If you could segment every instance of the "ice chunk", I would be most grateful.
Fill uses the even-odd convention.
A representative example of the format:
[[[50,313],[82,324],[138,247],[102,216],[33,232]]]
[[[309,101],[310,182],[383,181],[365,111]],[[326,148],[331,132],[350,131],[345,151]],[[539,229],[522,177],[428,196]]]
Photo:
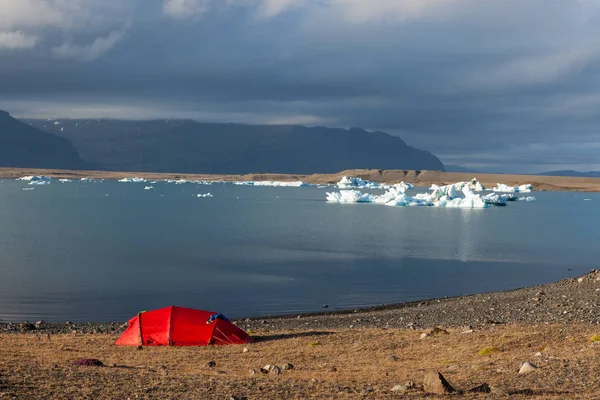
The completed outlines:
[[[21,190],[26,191],[31,191],[36,189],[34,188],[24,188]]]
[[[367,203],[374,202],[374,195],[363,193],[357,190],[341,190],[340,192],[336,192],[326,193],[327,199],[328,202],[347,203]]]
[[[210,193],[206,193],[204,194],[197,194],[196,197],[201,198],[211,198],[214,196]]]
[[[518,186],[509,186],[505,184],[499,183],[498,183],[496,187],[492,189],[494,192],[513,193],[519,192],[520,193],[527,193],[532,191],[534,187],[530,184],[526,184]]]
[[[155,188],[152,186],[147,186],[143,189],[146,190],[152,190]]]
[[[53,124],[56,125],[60,125],[60,122],[58,121],[54,121]]]
[[[29,182],[28,185],[49,185],[51,182],[52,181],[40,180],[33,180]]]
[[[310,184],[300,181],[290,181],[292,182],[284,181],[236,181],[232,184],[242,186],[252,186],[275,187],[303,187],[310,186]]]
[[[48,182],[52,180],[52,178],[47,176],[22,176],[24,177],[17,178],[17,180],[28,181],[48,181]]]
[[[127,183],[145,183],[146,181],[144,178],[134,177],[130,178],[124,178],[119,180],[118,182]]]
[[[517,199],[520,201],[525,201],[529,202],[536,201],[536,198],[532,196],[528,196],[526,197],[521,197]]]
[[[59,182],[64,183],[72,182],[72,180],[70,179],[59,179]]]
[[[371,181],[365,180],[361,178],[357,177],[351,177],[343,176],[341,180],[337,183],[337,187],[341,189],[352,189],[356,188],[369,189],[379,189],[379,184]]]

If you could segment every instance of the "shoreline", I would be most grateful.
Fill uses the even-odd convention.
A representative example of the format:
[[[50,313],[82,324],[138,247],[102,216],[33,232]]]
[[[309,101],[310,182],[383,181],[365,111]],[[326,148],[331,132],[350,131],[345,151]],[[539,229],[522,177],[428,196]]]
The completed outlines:
[[[308,328],[319,329],[387,328],[425,329],[440,326],[448,328],[458,328],[468,326],[480,328],[497,325],[512,324],[569,323],[573,322],[596,325],[600,325],[600,270],[593,270],[585,274],[574,278],[566,278],[555,282],[501,291],[413,301],[339,310],[280,315],[256,316],[246,318],[232,319],[240,328],[252,331],[271,330],[295,331]],[[33,321],[0,321],[0,333],[90,333],[118,333],[125,329],[126,321],[97,322],[93,321],[77,322],[44,322],[38,325]]]
[[[301,181],[311,184],[333,184],[339,182],[343,176],[357,177],[379,183],[397,183],[401,181],[421,187],[427,187],[433,184],[442,185],[450,184],[462,181],[468,181],[475,177],[486,187],[493,187],[498,183],[502,183],[512,186],[518,186],[524,184],[532,184],[534,189],[540,191],[561,191],[600,192],[600,178],[560,177],[531,175],[459,173],[435,171],[356,169],[347,170],[336,173],[304,175],[296,174],[253,173],[249,174],[202,174],[168,173],[71,170],[19,168],[0,168],[0,179],[15,179],[23,176],[38,175],[44,175],[59,179],[75,179],[86,178],[114,180],[131,177],[140,177],[149,180],[159,180],[178,179],[233,182],[234,181],[280,181],[284,182]]]

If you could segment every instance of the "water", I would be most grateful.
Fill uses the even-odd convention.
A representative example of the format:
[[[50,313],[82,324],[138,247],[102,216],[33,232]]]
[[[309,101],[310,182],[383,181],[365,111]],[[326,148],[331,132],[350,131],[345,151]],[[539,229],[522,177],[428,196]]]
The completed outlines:
[[[367,204],[334,205],[324,201],[327,189],[242,187],[222,184],[204,185],[155,183],[155,190],[144,190],[145,184],[106,182],[54,183],[28,191],[26,182],[4,180],[0,185],[0,320],[23,320],[122,321],[141,311],[173,304],[219,311],[231,317],[322,311],[322,304],[330,304],[330,310],[445,296],[501,290],[549,282],[598,268],[600,227],[600,194],[553,192],[534,193],[539,201],[511,203],[506,207],[477,210],[390,207]],[[211,192],[214,198],[196,198],[195,194]]]

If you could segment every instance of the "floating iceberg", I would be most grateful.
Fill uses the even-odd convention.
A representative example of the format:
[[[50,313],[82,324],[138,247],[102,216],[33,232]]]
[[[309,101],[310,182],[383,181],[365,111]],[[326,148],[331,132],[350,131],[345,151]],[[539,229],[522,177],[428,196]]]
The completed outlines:
[[[146,181],[146,179],[137,177],[132,177],[134,178],[124,178],[119,180],[118,182],[127,183],[145,183]]]
[[[532,196],[528,196],[526,197],[521,197],[517,199],[520,201],[525,201],[529,202],[536,201],[536,198]]]
[[[24,188],[21,190],[26,191],[31,191],[36,189],[34,188]]]
[[[390,206],[427,206],[457,208],[487,208],[489,204],[479,195],[474,193],[467,186],[463,187],[462,192],[464,197],[459,196],[454,185],[448,185],[452,187],[441,191],[438,187],[433,193],[428,193],[418,194],[413,197],[406,195],[404,187],[392,188],[388,190],[383,194],[379,195],[364,193],[357,190],[344,190],[337,192],[327,193],[327,201],[341,203],[369,203],[382,204]]]
[[[292,182],[286,181],[236,181],[232,184],[240,186],[252,186],[275,187],[306,187],[311,185],[301,181],[290,181]]]
[[[509,186],[505,184],[498,183],[496,187],[491,190],[495,192],[510,193],[528,193],[532,191],[534,187],[530,184],[526,184],[518,186]]]
[[[466,182],[468,181],[458,182],[450,185],[440,186],[433,184],[429,190],[435,190],[437,189],[445,191],[446,190],[450,190],[450,186],[454,188],[454,190],[460,191],[467,187],[470,191],[477,192],[485,191],[486,189],[475,177],[470,181]]]
[[[167,183],[184,184],[190,183],[204,185],[210,185],[214,182],[210,181],[192,180],[180,179],[178,180],[168,180],[164,181]]]
[[[64,183],[72,182],[72,180],[70,179],[59,179],[59,182]]]
[[[39,180],[33,180],[29,182],[28,185],[47,185],[51,184],[51,181]]]
[[[337,187],[341,189],[377,189],[381,186],[378,183],[370,181],[357,177],[351,177],[343,176],[341,180],[337,183]]]
[[[201,198],[211,198],[214,196],[210,193],[206,193],[204,194],[197,194],[196,197]]]
[[[155,188],[152,186],[147,186],[143,189],[146,190],[152,190]]]
[[[25,176],[23,177],[18,178],[15,180],[28,181],[45,181],[49,182],[53,179],[51,177],[45,176]]]

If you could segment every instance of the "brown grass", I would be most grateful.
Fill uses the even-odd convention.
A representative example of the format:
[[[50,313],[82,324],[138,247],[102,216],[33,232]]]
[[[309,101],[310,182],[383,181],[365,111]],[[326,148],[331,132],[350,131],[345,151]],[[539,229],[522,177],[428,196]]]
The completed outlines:
[[[439,369],[457,389],[464,390],[485,382],[505,394],[464,394],[453,398],[504,398],[512,392],[511,398],[554,399],[600,399],[600,377],[597,373],[600,357],[600,344],[589,341],[598,331],[597,326],[585,325],[526,326],[507,325],[467,334],[452,329],[448,335],[441,335],[421,340],[419,331],[390,329],[343,330],[318,332],[262,332],[257,335],[257,342],[246,346],[250,351],[243,353],[244,346],[168,348],[145,348],[140,351],[135,348],[114,346],[115,335],[62,334],[49,337],[32,334],[0,334],[0,397],[31,399],[43,398],[54,399],[79,398],[102,399],[228,399],[232,395],[254,399],[349,399],[440,398],[415,389],[402,394],[389,391],[396,384],[413,381],[419,384],[428,370]],[[282,365],[290,362],[295,368],[278,375],[260,373],[258,369],[267,364]],[[106,367],[74,366],[73,361],[81,358],[95,358],[102,361]],[[516,374],[523,361],[533,362],[541,368],[528,375]],[[498,348],[503,351],[483,356],[477,353],[484,347]],[[542,357],[533,356],[540,348],[544,348]],[[206,366],[208,361],[216,361],[216,368]],[[249,374],[251,369],[258,371],[256,375]],[[397,360],[390,359],[388,355],[395,355]]]
[[[337,173],[329,174],[299,175],[295,174],[277,174],[263,173],[239,175],[188,174],[137,172],[56,170],[39,169],[0,168],[0,178],[16,178],[29,175],[45,175],[57,178],[67,178],[78,179],[84,177],[100,179],[118,179],[135,176],[142,177],[151,180],[178,179],[201,180],[244,181],[259,180],[295,181],[300,180],[315,184],[326,184],[338,182],[343,175],[359,177],[377,182],[396,183],[402,181],[409,182],[418,186],[429,186],[433,184],[447,184],[470,180],[476,176],[486,187],[494,187],[498,182],[510,185],[532,184],[536,190],[577,191],[596,192],[600,191],[600,178],[558,177],[527,175],[456,173],[434,171],[394,170],[378,170],[374,169],[362,170],[348,170]]]

